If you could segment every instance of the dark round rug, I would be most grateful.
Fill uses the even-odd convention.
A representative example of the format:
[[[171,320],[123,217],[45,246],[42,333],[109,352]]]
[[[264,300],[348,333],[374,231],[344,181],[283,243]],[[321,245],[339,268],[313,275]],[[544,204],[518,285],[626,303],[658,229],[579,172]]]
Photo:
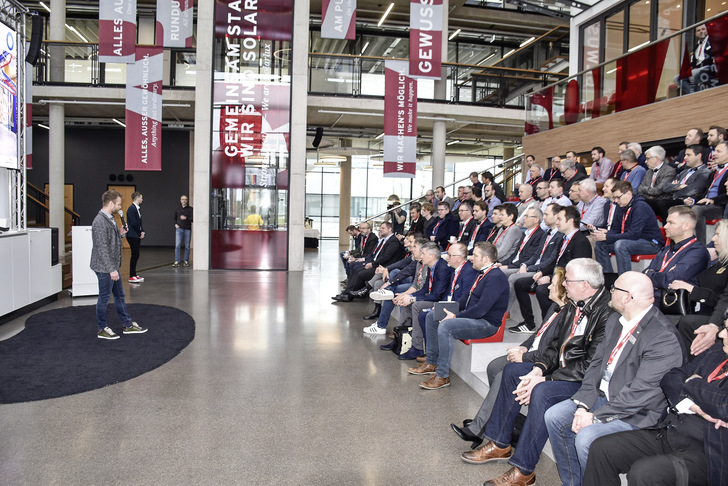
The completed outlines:
[[[111,303],[108,309],[108,325],[121,336],[116,340],[97,339],[95,306],[66,307],[37,314],[27,319],[24,330],[15,336],[0,343],[0,403],[14,403],[60,397],[92,390],[131,379],[159,367],[176,356],[195,338],[195,323],[191,316],[180,310],[167,306],[144,304],[127,304],[128,312],[141,326],[149,329],[147,333],[127,335],[121,333],[122,325]]]

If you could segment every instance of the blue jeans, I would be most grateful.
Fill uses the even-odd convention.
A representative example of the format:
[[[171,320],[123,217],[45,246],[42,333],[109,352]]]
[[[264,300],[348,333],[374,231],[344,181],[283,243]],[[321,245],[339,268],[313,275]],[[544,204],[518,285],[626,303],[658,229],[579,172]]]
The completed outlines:
[[[395,306],[392,300],[387,300],[382,302],[382,306],[379,317],[377,321],[377,326],[381,328],[386,328],[388,324],[391,314]],[[390,290],[396,294],[403,292],[409,288],[412,285],[408,283],[402,283],[393,287],[388,287],[388,290]]]
[[[631,270],[631,255],[646,254],[656,254],[660,248],[658,244],[643,239],[637,240],[623,240],[618,240],[613,243],[607,243],[604,241],[595,242],[594,249],[596,259],[602,266],[605,273],[613,273],[613,268],[610,259],[610,253],[614,253],[616,258],[618,269],[618,275]]]
[[[437,366],[436,375],[442,378],[449,377],[449,369],[454,347],[452,342],[456,339],[478,339],[493,336],[498,330],[500,326],[494,326],[484,319],[453,318],[442,321],[435,321],[433,312],[428,312],[426,319],[426,345],[427,363]]]
[[[534,471],[544,446],[549,437],[544,420],[544,413],[553,405],[571,397],[580,388],[581,382],[551,381],[545,381],[535,386],[531,393],[527,418],[519,439],[517,448],[508,463],[518,468],[524,473],[529,474]],[[521,408],[512,392],[516,389],[520,381],[520,377],[530,372],[534,365],[530,363],[508,363],[502,373],[501,383],[491,416],[486,426],[484,434],[485,439],[492,441],[500,448],[506,448],[510,443],[516,418]]]
[[[590,425],[582,429],[576,435],[572,432],[571,427],[577,407],[573,400],[568,399],[551,407],[545,414],[545,420],[554,455],[562,482],[566,486],[582,486],[590,446],[593,441],[602,436],[623,431],[634,430],[638,428],[618,419],[608,423],[599,423]],[[599,397],[592,408],[593,411],[606,404],[606,397]]]
[[[190,246],[191,230],[187,229],[180,228],[176,228],[175,241],[175,261],[180,262],[180,248],[184,238],[185,251],[184,256],[184,261],[189,261]]]
[[[122,285],[121,277],[115,281],[112,280],[109,273],[105,273],[95,272],[98,280],[99,293],[96,307],[96,311],[98,330],[100,331],[107,327],[107,316],[108,304],[111,294],[113,292],[115,309],[123,325],[126,326],[133,321],[127,311],[125,303],[125,294]]]
[[[349,267],[348,258],[344,258],[345,253],[349,253],[347,252],[340,252],[340,258],[344,267],[347,278],[348,278],[349,274]]]

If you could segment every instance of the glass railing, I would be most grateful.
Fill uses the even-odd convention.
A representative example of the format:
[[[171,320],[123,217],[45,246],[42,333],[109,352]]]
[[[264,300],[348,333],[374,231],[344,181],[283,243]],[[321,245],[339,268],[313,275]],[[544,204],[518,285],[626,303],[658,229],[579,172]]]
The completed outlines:
[[[525,93],[557,81],[567,76],[563,74],[543,71],[449,63],[443,65],[442,72],[447,81],[446,100],[435,99],[434,80],[418,79],[418,100],[517,108],[525,106]],[[385,61],[391,58],[341,55],[309,54],[309,93],[315,95],[358,97],[384,97],[384,69]]]
[[[35,84],[46,85],[62,84],[66,85],[119,87],[126,85],[126,64],[120,63],[99,63],[98,58],[98,45],[89,43],[60,42],[44,41],[41,47],[41,54],[33,72],[33,80]],[[194,49],[164,48],[164,70],[163,85],[168,87],[189,88],[195,87],[196,53]],[[51,73],[55,70],[57,61],[63,65],[59,69],[63,74],[63,82],[55,81]]]
[[[723,54],[728,47],[728,15],[724,12],[716,16],[661,38],[612,60],[600,64],[529,94],[526,103],[526,134],[532,134],[581,122],[660,101],[686,95],[728,83],[728,57]],[[712,63],[691,63],[690,51],[695,47],[687,45],[693,33],[701,24],[707,27],[708,39],[712,47]]]

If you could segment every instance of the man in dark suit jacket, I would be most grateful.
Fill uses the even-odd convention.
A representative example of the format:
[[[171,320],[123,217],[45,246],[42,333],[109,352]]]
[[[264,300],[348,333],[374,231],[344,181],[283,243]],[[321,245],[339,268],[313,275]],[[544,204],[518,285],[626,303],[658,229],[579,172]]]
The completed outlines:
[[[638,484],[694,484],[717,486],[728,484],[728,468],[726,464],[726,450],[728,446],[728,388],[726,384],[728,349],[728,331],[722,324],[721,343],[717,343],[708,351],[693,361],[668,372],[660,382],[668,403],[668,414],[658,427],[619,433],[603,437],[592,443],[585,474],[585,484],[600,486],[620,486],[619,473],[628,473],[631,485],[633,480]]]
[[[708,180],[708,184],[705,192],[702,197],[698,196],[694,198],[686,198],[685,204],[692,207],[698,219],[696,227],[696,235],[701,242],[706,243],[706,219],[718,219],[723,216],[725,209],[728,204],[728,194],[726,194],[726,184],[728,181],[728,145],[724,142],[720,142],[715,146],[714,161],[716,166]]]
[[[654,146],[646,151],[646,163],[649,169],[646,173],[638,189],[637,193],[646,200],[659,199],[669,199],[671,196],[662,190],[665,185],[675,179],[676,172],[674,168],[668,165],[665,161],[665,149],[660,146]]]
[[[410,224],[409,231],[416,233],[424,234],[424,230],[425,218],[421,214],[421,204],[417,202],[413,202],[410,206]]]
[[[591,444],[596,438],[612,433],[654,426],[659,420],[666,406],[665,398],[659,385],[662,378],[670,369],[683,364],[686,353],[674,325],[654,307],[654,294],[650,280],[638,272],[622,273],[612,288],[611,307],[622,315],[613,314],[607,322],[604,339],[584,375],[581,386],[571,398],[553,406],[544,415],[561,479],[564,484],[581,484]]]
[[[506,276],[510,275],[517,272],[522,264],[541,252],[541,247],[545,233],[540,227],[542,216],[540,209],[533,207],[526,210],[524,220],[524,228],[525,232],[521,237],[516,247],[517,249],[514,255],[506,262],[502,264],[498,264]]]
[[[685,204],[686,198],[693,198],[704,193],[710,177],[711,173],[705,162],[707,159],[707,149],[701,145],[692,145],[687,147],[685,157],[686,163],[684,168],[677,174],[673,180],[663,186],[663,192],[670,194],[671,198],[653,200],[649,200],[648,203],[653,209],[656,215],[665,221],[670,207]]]
[[[140,244],[145,235],[142,224],[142,219],[140,211],[140,207],[143,201],[143,195],[139,192],[134,192],[131,197],[132,203],[127,211],[127,218],[128,232],[126,236],[131,250],[129,280],[130,283],[140,283],[144,281],[143,277],[138,276],[136,269],[140,254]]]
[[[366,264],[366,259],[371,256],[378,243],[378,237],[373,233],[371,223],[364,221],[358,225],[359,231],[360,243],[357,249],[357,256],[350,256],[348,260],[347,259],[348,266],[345,267],[347,274],[347,281],[352,273],[361,269]]]
[[[565,159],[567,160],[562,161],[559,169],[564,179],[564,193],[568,195],[573,184],[582,180],[586,179],[588,176],[584,173],[581,172],[576,169],[576,165],[574,161],[570,159]]]
[[[457,234],[453,235],[456,241],[467,244],[477,223],[473,215],[473,208],[470,201],[466,201],[461,204],[458,209],[459,223]],[[451,241],[452,243],[452,236]]]
[[[430,240],[438,243],[443,251],[445,252],[451,236],[457,236],[458,228],[458,222],[451,214],[449,204],[445,202],[440,202],[437,207],[438,219],[432,227],[432,236],[430,236]]]

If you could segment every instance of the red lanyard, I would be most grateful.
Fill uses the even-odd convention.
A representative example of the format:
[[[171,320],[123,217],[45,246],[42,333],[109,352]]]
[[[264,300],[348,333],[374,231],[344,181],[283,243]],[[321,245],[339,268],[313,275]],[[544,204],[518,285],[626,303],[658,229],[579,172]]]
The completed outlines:
[[[429,294],[432,290],[434,274],[434,267],[435,269],[434,265],[429,271],[428,288],[428,292]]]
[[[631,213],[632,207],[630,207],[622,217],[622,220],[621,233],[624,233],[626,221]]]
[[[472,217],[471,215],[463,224],[462,228],[459,233],[458,238],[458,242],[462,236],[463,233],[467,227],[467,226],[472,219]]]
[[[695,237],[679,248],[668,261],[666,256],[669,254],[669,250],[664,254],[663,261],[660,268],[660,272],[664,271],[664,270],[670,263],[681,251],[689,246],[695,242],[696,238]]]
[[[364,240],[363,240],[361,245],[361,249],[364,250],[365,247],[369,237],[371,233],[369,234],[367,234],[367,235]]]
[[[599,176],[600,166],[600,164],[596,163],[595,162],[596,167],[595,180],[598,180]]]
[[[565,237],[564,242],[563,242],[558,256],[557,261],[558,262],[563,254],[573,234],[571,236]]]
[[[607,367],[610,366],[621,349],[633,334],[639,324],[639,321],[632,329],[625,334],[625,335],[619,342],[612,351],[608,360]]]
[[[577,328],[580,322],[582,317],[582,313],[580,308],[576,306],[576,311],[574,317],[571,328],[569,338],[570,339],[574,336]]]
[[[433,234],[436,234],[439,226],[442,222],[445,219],[440,219],[436,224],[434,228],[433,229]]]
[[[540,253],[540,257],[542,257],[549,242],[553,235],[553,232],[552,234],[550,229],[549,232],[547,234],[544,244]]]
[[[526,200],[521,202],[519,205],[524,205],[528,203],[529,201],[533,200],[533,197],[530,197]]]
[[[728,374],[728,369],[719,375],[718,373],[722,367],[723,367],[728,363],[728,359],[724,361],[709,375],[707,379],[708,383],[709,383],[715,380],[720,380],[727,376]]]
[[[681,181],[681,184],[685,184],[687,180],[694,172],[694,170],[692,169],[688,169],[690,170],[687,170],[685,175]]]
[[[496,245],[498,241],[508,230],[512,225],[512,224],[503,229],[503,230],[495,239],[493,243],[495,245]]]
[[[530,234],[526,235],[520,245],[518,250],[517,255],[520,255],[521,252],[527,242],[539,227],[537,225],[531,232]]]
[[[716,173],[709,187],[712,187],[714,183],[715,185],[716,180],[720,179],[728,168],[728,166],[727,164],[724,168],[719,171],[716,170]]]
[[[481,274],[480,274],[471,287],[470,292],[471,294],[477,286],[480,281],[494,268],[496,268],[492,264],[486,271]]]
[[[482,225],[487,219],[488,218],[484,218],[474,229],[470,239],[471,244],[472,243],[476,237],[477,234],[479,230]]]
[[[536,337],[538,337],[542,335],[546,330],[549,326],[561,312],[563,308],[558,310],[558,312],[554,312],[547,321],[543,324],[541,326],[536,335]]]
[[[488,241],[493,236],[498,229],[498,228],[496,225],[491,231],[487,239]]]
[[[461,271],[465,264],[463,262],[458,268],[455,272],[454,276],[453,277],[451,285],[450,293],[451,297],[453,293],[456,285],[457,280]]]

